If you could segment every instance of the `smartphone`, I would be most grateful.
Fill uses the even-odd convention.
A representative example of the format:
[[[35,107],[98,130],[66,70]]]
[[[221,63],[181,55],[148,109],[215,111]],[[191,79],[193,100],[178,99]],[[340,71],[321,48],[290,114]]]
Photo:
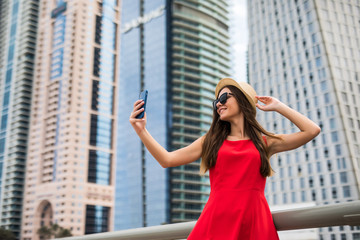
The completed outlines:
[[[140,114],[135,117],[138,119],[140,119],[144,117],[144,114],[146,109],[147,99],[148,94],[148,90],[145,90],[141,92],[139,98],[140,99],[144,100],[144,104],[142,108],[144,108],[144,111],[140,113]]]

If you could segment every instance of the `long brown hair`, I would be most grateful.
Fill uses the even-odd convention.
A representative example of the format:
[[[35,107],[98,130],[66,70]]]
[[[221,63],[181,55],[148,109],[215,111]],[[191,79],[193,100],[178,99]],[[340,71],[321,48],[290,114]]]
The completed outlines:
[[[272,137],[278,138],[274,134],[267,131],[260,125],[256,119],[256,109],[253,108],[245,96],[237,87],[231,86],[225,86],[232,92],[239,106],[240,110],[244,116],[244,127],[245,135],[251,139],[260,154],[261,160],[261,165],[260,172],[262,176],[267,177],[272,175],[272,170],[269,159],[269,149],[264,141],[262,134]],[[211,126],[204,139],[202,151],[202,159],[200,169],[200,173],[203,174],[216,164],[217,155],[220,148],[224,141],[230,133],[231,129],[230,123],[225,121],[220,120],[220,117],[215,109],[213,112],[213,120]]]

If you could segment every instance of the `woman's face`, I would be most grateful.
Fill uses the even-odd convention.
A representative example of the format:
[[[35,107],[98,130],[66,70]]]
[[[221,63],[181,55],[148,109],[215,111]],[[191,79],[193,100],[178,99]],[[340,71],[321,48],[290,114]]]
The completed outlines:
[[[228,121],[232,118],[239,115],[240,113],[239,105],[238,105],[237,101],[232,93],[229,88],[224,87],[220,92],[218,97],[225,93],[228,93],[227,97],[227,101],[223,104],[222,105],[219,101],[216,105],[217,107],[217,113],[218,113],[221,120],[224,121]]]

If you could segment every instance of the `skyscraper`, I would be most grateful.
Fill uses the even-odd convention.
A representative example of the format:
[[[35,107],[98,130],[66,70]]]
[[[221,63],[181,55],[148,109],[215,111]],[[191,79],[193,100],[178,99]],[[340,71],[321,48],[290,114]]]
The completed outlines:
[[[163,170],[142,145],[140,140],[128,122],[129,116],[141,90],[146,88],[149,92],[147,110],[147,129],[160,144],[170,151],[186,146],[205,133],[209,128],[212,118],[212,110],[211,103],[214,97],[214,90],[219,78],[230,75],[229,23],[229,1],[149,0],[124,0],[122,6],[121,59],[120,68],[118,126],[117,135],[117,155],[115,217],[115,230],[192,220],[196,220],[202,211],[209,194],[208,176],[199,176],[199,161],[183,166]]]
[[[33,86],[31,117],[26,173],[26,182],[23,208],[22,239],[38,239],[37,230],[42,226],[56,223],[62,227],[70,229],[74,235],[80,235],[108,231],[112,230],[114,183],[114,158],[115,138],[113,133],[116,122],[116,81],[118,73],[116,66],[119,60],[118,41],[120,13],[119,9],[120,1],[114,0],[91,0],[69,1],[59,0],[55,1],[41,1],[39,7],[39,22],[36,57],[35,76]]]
[[[272,165],[277,174],[268,181],[266,195],[270,205],[279,205],[303,202],[313,202],[319,205],[333,203],[359,200],[360,178],[360,67],[360,29],[359,25],[360,7],[359,1],[329,1],[315,0],[293,1],[278,0],[272,1],[258,1],[248,1],[249,25],[249,80],[260,95],[273,95],[321,125],[322,131],[318,137],[299,149],[273,157]],[[259,119],[268,131],[288,133],[295,131],[296,127],[277,113],[265,113]],[[319,229],[319,239],[358,239],[360,235],[360,227],[332,227]]]
[[[21,1],[17,0],[9,1],[5,0],[0,2],[0,224],[0,226],[10,230],[18,237],[20,233],[22,211],[23,191],[27,145],[28,131],[30,118],[31,96],[33,77],[38,11],[38,1],[33,0],[27,1]]]

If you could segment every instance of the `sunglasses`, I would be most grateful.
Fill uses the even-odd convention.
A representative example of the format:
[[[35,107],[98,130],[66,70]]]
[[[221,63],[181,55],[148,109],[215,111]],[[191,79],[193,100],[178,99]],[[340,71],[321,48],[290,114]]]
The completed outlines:
[[[233,94],[232,93],[228,93],[226,92],[224,93],[217,99],[213,101],[213,108],[216,112],[217,110],[217,106],[216,106],[218,102],[219,104],[219,101],[222,105],[226,103],[227,99],[231,96],[233,96]]]

